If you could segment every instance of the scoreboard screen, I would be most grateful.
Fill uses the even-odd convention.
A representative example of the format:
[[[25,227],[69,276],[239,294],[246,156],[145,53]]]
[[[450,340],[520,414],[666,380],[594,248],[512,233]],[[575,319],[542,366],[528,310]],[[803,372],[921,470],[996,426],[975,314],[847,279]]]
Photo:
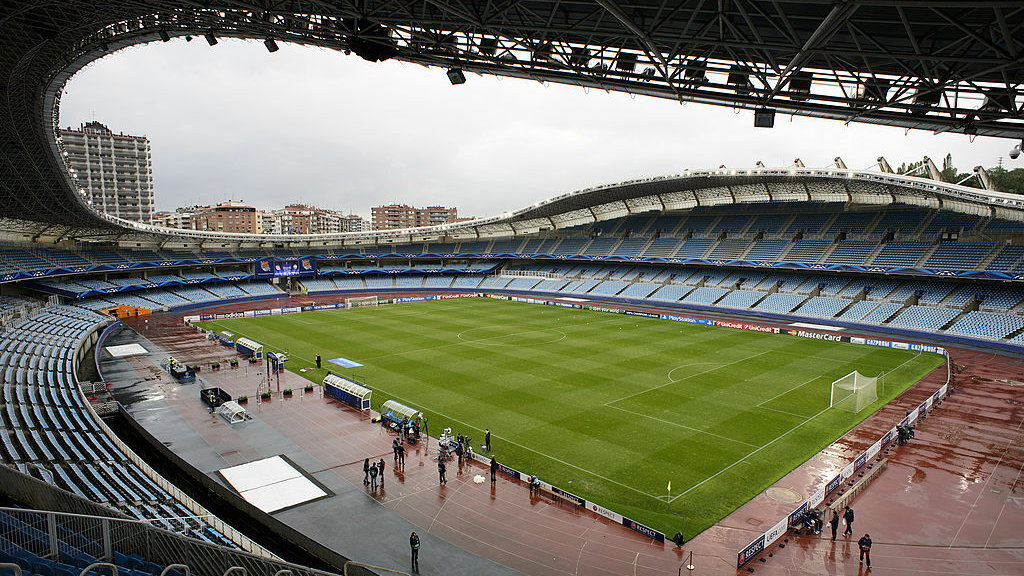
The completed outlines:
[[[265,278],[299,276],[313,276],[316,272],[316,265],[315,260],[308,258],[291,260],[269,259],[262,260],[256,263],[256,271],[255,276],[258,278]]]

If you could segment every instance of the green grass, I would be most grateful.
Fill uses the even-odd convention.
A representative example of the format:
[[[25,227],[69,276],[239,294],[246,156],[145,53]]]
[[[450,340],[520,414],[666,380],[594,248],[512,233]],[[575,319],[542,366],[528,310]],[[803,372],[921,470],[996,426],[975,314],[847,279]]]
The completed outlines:
[[[446,425],[481,442],[485,426],[491,429],[497,459],[672,535],[679,529],[689,538],[706,529],[834,440],[943,362],[937,355],[611,314],[480,298],[452,300],[206,322],[203,327],[250,337],[273,350],[287,351],[291,371],[310,367],[317,352],[334,372],[357,379],[374,389],[374,409],[390,397],[428,413],[432,436]],[[857,415],[828,409],[830,383],[854,370],[870,376],[886,370],[885,387],[877,403]],[[361,362],[365,367],[345,370],[326,362],[338,356]],[[326,371],[313,369],[300,374],[318,383]]]

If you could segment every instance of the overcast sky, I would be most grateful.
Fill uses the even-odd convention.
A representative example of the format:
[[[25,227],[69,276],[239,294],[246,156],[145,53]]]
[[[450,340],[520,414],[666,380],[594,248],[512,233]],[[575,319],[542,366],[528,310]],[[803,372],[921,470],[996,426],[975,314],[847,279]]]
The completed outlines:
[[[788,166],[799,156],[807,166],[827,166],[837,154],[852,168],[869,168],[881,154],[893,165],[930,156],[938,162],[949,151],[960,170],[994,165],[1001,155],[1009,168],[1023,162],[1004,158],[1013,143],[1008,140],[947,135],[799,117],[777,116],[775,129],[753,129],[751,112],[528,81],[469,74],[466,85],[450,86],[444,70],[397,62],[370,63],[332,50],[282,44],[278,52],[269,54],[261,43],[224,39],[212,48],[201,38],[129,48],[93,63],[69,81],[60,109],[62,127],[98,120],[117,132],[148,136],[152,144],[157,209],[235,199],[266,209],[297,201],[368,216],[370,206],[391,202],[456,206],[461,216],[488,216],[591,185],[718,166],[749,169],[759,160],[770,166]]]

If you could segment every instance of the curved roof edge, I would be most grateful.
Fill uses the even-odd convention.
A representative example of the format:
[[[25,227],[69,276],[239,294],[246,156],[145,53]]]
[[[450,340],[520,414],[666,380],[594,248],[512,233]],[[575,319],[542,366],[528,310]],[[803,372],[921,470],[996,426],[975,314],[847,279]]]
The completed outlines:
[[[630,180],[568,192],[514,211],[464,222],[417,228],[309,235],[245,234],[173,229],[130,221],[107,215],[101,216],[121,230],[116,235],[134,240],[166,243],[254,245],[285,244],[303,247],[470,240],[532,234],[644,213],[688,210],[699,207],[772,203],[813,202],[884,206],[892,204],[907,204],[1024,222],[1024,196],[973,188],[916,177],[870,171],[802,168],[757,168],[748,170],[724,169],[684,171],[678,174]]]

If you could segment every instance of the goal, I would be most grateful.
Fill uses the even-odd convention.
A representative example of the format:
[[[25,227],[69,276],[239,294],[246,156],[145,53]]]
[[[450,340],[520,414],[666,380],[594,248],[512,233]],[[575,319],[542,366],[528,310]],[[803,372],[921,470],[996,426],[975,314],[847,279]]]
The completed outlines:
[[[833,382],[831,386],[830,407],[853,413],[857,413],[877,400],[878,382],[883,376],[869,378],[855,371]]]
[[[376,306],[379,304],[377,296],[364,296],[362,297],[351,297],[345,299],[345,308],[352,308],[366,306]]]

